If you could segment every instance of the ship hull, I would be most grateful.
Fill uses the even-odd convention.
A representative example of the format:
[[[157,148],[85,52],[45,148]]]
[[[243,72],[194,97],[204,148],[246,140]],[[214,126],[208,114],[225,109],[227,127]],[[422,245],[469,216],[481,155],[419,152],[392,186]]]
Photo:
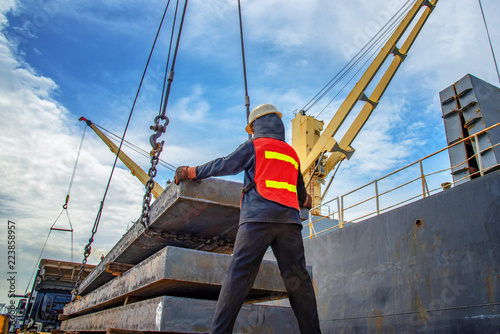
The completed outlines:
[[[364,221],[305,241],[307,263],[312,266],[318,301],[318,307],[323,333],[498,333],[500,327],[500,170]]]

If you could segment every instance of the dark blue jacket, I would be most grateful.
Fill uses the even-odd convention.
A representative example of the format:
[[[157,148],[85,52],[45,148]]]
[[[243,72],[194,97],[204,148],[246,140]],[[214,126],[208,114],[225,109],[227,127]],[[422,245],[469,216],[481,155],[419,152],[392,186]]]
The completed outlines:
[[[244,171],[244,186],[248,185],[254,180],[255,170],[255,149],[252,140],[248,140],[241,145],[232,153],[225,157],[219,158],[204,164],[196,167],[196,175],[195,180],[198,180],[214,176],[219,176],[234,175]],[[257,192],[256,187],[252,187],[249,191],[244,194],[241,203],[240,224],[248,222],[285,223],[301,224],[300,215],[297,210],[268,200],[264,198]],[[266,137],[285,141],[285,130],[282,122],[278,115],[273,113],[260,117],[254,121],[254,138]],[[299,171],[297,183],[297,191],[300,206],[305,202],[307,195],[302,175]]]

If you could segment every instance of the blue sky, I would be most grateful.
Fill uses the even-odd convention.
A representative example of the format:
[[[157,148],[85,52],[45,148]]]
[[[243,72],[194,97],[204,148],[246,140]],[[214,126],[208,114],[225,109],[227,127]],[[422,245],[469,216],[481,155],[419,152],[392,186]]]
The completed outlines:
[[[15,221],[19,228],[17,236],[18,292],[24,292],[50,227],[59,214],[66,195],[84,126],[78,119],[81,115],[117,134],[122,134],[166,1],[113,0],[76,3],[66,0],[3,0],[0,4],[0,175],[0,218]],[[356,152],[351,160],[343,163],[332,186],[331,196],[339,195],[446,146],[438,93],[469,73],[499,85],[477,0],[440,0],[377,109],[353,144]],[[262,103],[274,103],[283,113],[289,142],[293,111],[302,108],[407,0],[300,1],[296,0],[242,1],[249,93],[252,107]],[[246,138],[243,76],[236,0],[190,0],[188,7],[167,113],[171,121],[163,138],[167,144],[161,158],[174,165],[196,165],[230,153]],[[80,261],[115,158],[93,132],[87,131],[68,209],[74,230],[74,261]],[[90,262],[96,263],[101,254],[106,254],[140,213],[143,187],[121,164],[113,179]],[[167,17],[127,134],[127,140],[147,150],[151,125],[159,107],[171,17]],[[70,240],[68,235],[51,233],[43,257],[70,260]],[[499,3],[494,0],[482,0],[496,53],[500,53]],[[345,90],[319,118],[328,122],[349,90]],[[169,169],[160,169],[157,180],[163,184],[174,175]],[[149,169],[149,160],[127,151],[145,169]],[[0,278],[6,273],[6,258],[0,260]],[[68,227],[68,219],[63,215],[57,222],[58,227]],[[1,233],[0,247],[5,248],[5,228]],[[1,284],[0,303],[8,300]]]

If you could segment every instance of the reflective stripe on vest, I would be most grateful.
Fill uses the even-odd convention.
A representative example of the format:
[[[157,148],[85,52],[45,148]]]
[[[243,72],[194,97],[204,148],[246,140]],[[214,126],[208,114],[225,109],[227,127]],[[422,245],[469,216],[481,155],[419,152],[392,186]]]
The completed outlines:
[[[297,170],[298,168],[298,163],[292,157],[281,153],[269,151],[265,151],[265,158],[268,159],[275,159],[284,161],[289,162],[294,165]]]
[[[265,180],[266,184],[266,187],[271,188],[281,189],[285,189],[291,192],[295,193],[297,192],[296,187],[295,185],[286,183],[287,182],[282,182],[270,180]]]
[[[297,181],[299,170],[299,159],[295,151],[291,146],[284,142],[276,139],[268,138],[258,138],[253,141],[255,148],[256,161],[255,166],[255,183],[258,193],[265,198],[283,205],[300,210],[297,195]]]

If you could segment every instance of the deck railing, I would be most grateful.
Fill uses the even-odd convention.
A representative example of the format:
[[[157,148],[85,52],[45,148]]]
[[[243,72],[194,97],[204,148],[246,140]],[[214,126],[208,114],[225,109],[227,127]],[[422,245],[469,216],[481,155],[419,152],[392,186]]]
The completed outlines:
[[[322,233],[336,229],[340,229],[349,224],[356,223],[364,219],[375,216],[413,201],[429,196],[434,193],[445,190],[467,179],[483,175],[490,170],[500,168],[500,163],[490,166],[484,167],[482,153],[500,145],[499,143],[481,149],[478,138],[482,134],[500,125],[498,123],[475,134],[454,143],[436,152],[384,176],[355,189],[343,195],[334,198],[310,210],[308,220],[304,225],[309,228],[309,234],[306,238],[312,238]],[[424,173],[424,164],[446,152],[452,147],[469,140],[474,143],[474,155],[458,165],[441,169],[428,173]],[[462,166],[468,166],[468,161],[475,158],[479,169],[458,180],[451,180],[451,171]],[[321,212],[321,216],[312,216],[311,211]],[[398,178],[398,181],[389,182],[389,178]],[[382,188],[386,185],[391,185],[387,190]],[[355,200],[348,201],[349,197],[354,197]],[[439,177],[441,181],[436,183]],[[363,190],[365,194],[360,194]],[[318,225],[323,225],[319,229]],[[366,195],[367,190],[370,194]]]

